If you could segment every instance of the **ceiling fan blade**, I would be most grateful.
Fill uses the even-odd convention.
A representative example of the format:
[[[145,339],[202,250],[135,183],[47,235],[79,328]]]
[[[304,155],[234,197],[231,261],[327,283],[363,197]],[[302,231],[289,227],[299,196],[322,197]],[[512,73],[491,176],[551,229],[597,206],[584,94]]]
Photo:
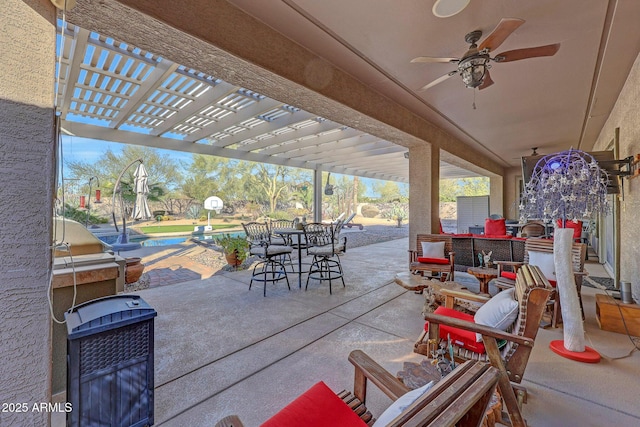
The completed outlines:
[[[535,57],[552,56],[556,54],[560,47],[560,43],[529,48],[518,49],[504,52],[496,55],[495,62],[510,62]]]
[[[426,85],[419,89],[421,91],[428,89],[444,81],[450,77],[458,73],[458,69],[453,71],[440,77]]]
[[[496,27],[479,46],[478,49],[481,50],[487,48],[491,51],[499,47],[506,39],[510,35],[520,26],[526,21],[518,18],[503,18]]]
[[[483,82],[478,88],[478,90],[481,90],[486,88],[494,84],[493,80],[492,80],[488,69],[485,74]]]
[[[419,57],[416,57],[409,62],[414,63],[454,63],[459,62],[459,58],[446,58],[428,57],[423,56]]]

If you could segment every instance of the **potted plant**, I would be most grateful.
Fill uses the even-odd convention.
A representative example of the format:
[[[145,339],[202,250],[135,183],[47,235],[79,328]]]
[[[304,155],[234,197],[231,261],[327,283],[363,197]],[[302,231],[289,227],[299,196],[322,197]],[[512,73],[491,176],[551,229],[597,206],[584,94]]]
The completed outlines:
[[[238,266],[247,258],[249,245],[247,241],[244,237],[234,236],[227,234],[223,234],[223,235],[214,239],[217,245],[221,247],[222,249],[228,264],[234,266]]]

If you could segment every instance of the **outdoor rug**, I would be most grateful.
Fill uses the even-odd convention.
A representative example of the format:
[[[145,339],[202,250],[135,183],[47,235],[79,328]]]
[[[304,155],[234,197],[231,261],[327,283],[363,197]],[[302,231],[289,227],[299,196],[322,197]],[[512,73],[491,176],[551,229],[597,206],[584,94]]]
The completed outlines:
[[[612,278],[604,277],[599,277],[587,276],[583,281],[583,285],[588,286],[594,288],[610,290],[616,289],[614,284],[614,280]]]

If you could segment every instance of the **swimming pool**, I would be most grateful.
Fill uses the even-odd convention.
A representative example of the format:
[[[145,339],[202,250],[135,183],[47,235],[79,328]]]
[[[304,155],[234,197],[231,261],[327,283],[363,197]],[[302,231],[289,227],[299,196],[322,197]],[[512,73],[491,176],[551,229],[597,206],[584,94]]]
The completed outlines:
[[[221,233],[204,234],[173,236],[153,237],[133,235],[130,236],[130,242],[138,242],[144,247],[150,247],[165,246],[183,243],[191,239],[204,240],[211,240],[223,234],[229,234],[232,236],[244,236],[245,232],[219,232]],[[115,244],[119,235],[105,235],[98,238],[108,244]]]

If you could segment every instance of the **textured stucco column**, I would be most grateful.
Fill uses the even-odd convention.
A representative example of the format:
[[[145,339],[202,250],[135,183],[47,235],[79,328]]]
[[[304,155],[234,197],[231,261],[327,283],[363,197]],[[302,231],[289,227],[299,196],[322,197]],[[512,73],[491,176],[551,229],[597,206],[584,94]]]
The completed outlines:
[[[314,169],[313,192],[313,199],[314,207],[313,222],[321,222],[322,218],[322,197],[323,193],[322,182],[322,169]]]
[[[15,426],[46,426],[49,422],[49,414],[31,410],[33,404],[50,401],[51,354],[50,319],[47,299],[48,273],[51,263],[50,241],[52,230],[52,209],[54,173],[54,115],[53,111],[55,56],[55,9],[48,0],[4,0],[0,32],[0,43],[3,47],[0,74],[0,168],[3,181],[0,187],[0,260],[0,275],[2,282],[0,289],[0,345],[2,360],[0,364],[0,403],[27,403],[27,412],[0,412],[0,425]]]
[[[501,176],[494,175],[489,177],[490,179],[490,197],[489,201],[490,207],[490,214],[495,214],[504,215],[504,202],[503,177]]]
[[[426,143],[422,145],[409,149],[409,171],[410,179],[409,202],[409,249],[415,249],[416,236],[420,233],[439,233],[439,164],[440,160],[439,149]]]

